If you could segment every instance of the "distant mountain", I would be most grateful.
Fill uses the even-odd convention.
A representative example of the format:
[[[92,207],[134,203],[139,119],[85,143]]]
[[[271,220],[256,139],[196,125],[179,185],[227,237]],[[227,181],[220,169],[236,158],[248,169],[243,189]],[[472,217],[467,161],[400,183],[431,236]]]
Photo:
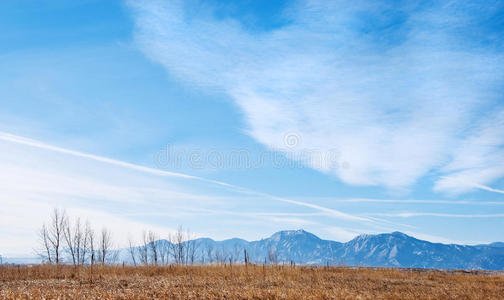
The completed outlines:
[[[367,234],[361,235],[348,242],[344,243],[321,239],[315,235],[303,230],[279,231],[268,238],[250,242],[242,239],[236,238],[220,241],[215,241],[209,238],[199,238],[182,244],[188,249],[196,249],[191,256],[196,263],[223,262],[229,262],[240,263],[244,261],[245,251],[251,263],[294,263],[300,265],[331,265],[389,267],[453,269],[482,270],[504,270],[504,242],[473,246],[435,243],[417,239],[400,232],[373,235]],[[3,263],[35,263],[40,260],[36,258],[13,258],[3,257]],[[118,262],[132,263],[129,248],[117,250]],[[166,240],[157,240],[156,245],[169,247],[173,244]],[[136,256],[137,262],[142,260]],[[138,246],[133,250],[139,250]],[[138,255],[142,252],[136,251]]]
[[[504,247],[504,242],[496,242],[492,243],[487,245],[487,246],[496,247]],[[484,244],[483,246],[485,246]]]
[[[293,263],[307,265],[334,265],[419,268],[504,270],[504,243],[494,243],[486,245],[469,246],[465,245],[433,243],[417,239],[400,232],[372,235],[361,235],[348,242],[344,243],[321,239],[315,235],[303,230],[280,231],[267,238],[250,242],[237,238],[221,241],[217,241],[207,238],[202,238],[191,241],[196,247],[195,260],[199,262],[231,261],[242,262],[246,251],[251,262],[260,263],[266,262]],[[170,243],[164,240],[157,243]],[[122,258],[127,259],[123,252]]]
[[[433,243],[417,239],[400,232],[394,232],[390,234],[366,235],[362,235],[344,244],[342,248],[337,252],[336,256],[341,258],[346,264],[353,265],[395,267],[424,268],[457,269],[479,269],[500,270],[504,269],[504,248],[499,248],[488,246],[470,246],[462,245]]]

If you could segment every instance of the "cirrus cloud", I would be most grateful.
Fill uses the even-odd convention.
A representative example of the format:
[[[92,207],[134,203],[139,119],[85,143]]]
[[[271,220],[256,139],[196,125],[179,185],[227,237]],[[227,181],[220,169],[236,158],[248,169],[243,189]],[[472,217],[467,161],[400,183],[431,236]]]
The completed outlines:
[[[359,185],[378,185],[390,188],[407,188],[429,173],[463,179],[447,181],[444,176],[435,182],[435,190],[461,193],[490,183],[504,175],[501,152],[504,139],[495,138],[482,149],[477,144],[493,138],[491,131],[503,131],[483,113],[490,109],[500,116],[504,110],[500,103],[503,67],[502,37],[483,21],[502,12],[502,4],[475,4],[467,1],[414,4],[409,2],[365,1],[348,2],[304,1],[294,2],[284,13],[290,21],[282,27],[259,33],[250,32],[237,19],[216,17],[218,8],[192,1],[129,1],[135,21],[135,41],[147,56],[163,65],[173,76],[202,88],[225,93],[236,102],[243,112],[248,125],[247,133],[265,146],[302,158],[309,148],[311,158],[303,161],[310,167],[338,177],[345,183]],[[335,152],[347,167],[342,168],[338,165],[319,163],[319,157]],[[297,147],[285,148],[284,135],[295,131],[303,140]],[[479,155],[476,168],[472,159]]]

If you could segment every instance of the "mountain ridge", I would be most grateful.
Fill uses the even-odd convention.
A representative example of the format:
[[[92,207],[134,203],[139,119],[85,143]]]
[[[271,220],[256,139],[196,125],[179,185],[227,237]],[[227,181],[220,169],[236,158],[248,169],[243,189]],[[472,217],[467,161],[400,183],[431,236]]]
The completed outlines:
[[[277,232],[266,238],[253,241],[235,238],[218,241],[208,238],[202,238],[191,240],[197,250],[195,257],[195,262],[243,262],[245,249],[248,256],[249,261],[253,263],[292,263],[304,265],[334,265],[384,267],[419,268],[454,269],[485,270],[504,270],[504,248],[501,242],[482,245],[466,245],[435,243],[419,239],[398,231],[390,233],[372,234],[362,234],[347,242],[340,242],[322,239],[314,234],[302,229],[296,230],[285,230]]]
[[[504,270],[504,242],[498,242],[476,245],[465,245],[436,243],[419,239],[398,231],[378,234],[362,234],[345,243],[323,239],[303,229],[278,231],[267,237],[259,240],[249,241],[239,238],[234,238],[217,241],[207,237],[197,238],[182,243],[187,249],[192,248],[191,261],[197,263],[244,263],[245,252],[250,263],[273,263],[307,265],[356,266],[447,269],[486,270]],[[119,262],[132,263],[130,247],[116,250]],[[4,257],[4,263],[34,263],[34,258],[18,259]],[[154,242],[159,247],[164,246],[168,248],[174,244],[164,238]],[[140,246],[135,246],[133,252],[141,253]]]

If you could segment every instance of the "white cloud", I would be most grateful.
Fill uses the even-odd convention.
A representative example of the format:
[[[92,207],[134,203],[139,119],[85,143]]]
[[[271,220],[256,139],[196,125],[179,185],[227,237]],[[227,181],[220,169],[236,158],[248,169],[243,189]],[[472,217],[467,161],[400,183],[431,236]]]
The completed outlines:
[[[446,190],[458,193],[465,192],[475,188],[497,193],[503,194],[504,191],[486,186],[485,183],[491,182],[502,177],[504,173],[504,109],[489,115],[481,122],[470,131],[468,137],[461,141],[454,151],[451,161],[440,170],[447,175],[442,177],[436,183],[435,190]]]
[[[205,6],[204,10],[181,1],[129,1],[134,14],[136,28],[135,39],[140,48],[152,59],[162,64],[172,74],[190,83],[224,92],[235,100],[245,114],[249,134],[268,147],[293,154],[312,168],[337,176],[346,183],[364,185],[381,185],[391,188],[406,188],[433,170],[442,170],[443,165],[459,156],[455,148],[466,141],[463,133],[474,124],[481,124],[481,118],[474,111],[497,100],[495,88],[502,84],[502,55],[475,48],[461,38],[457,30],[473,20],[464,3],[423,10],[413,5],[395,8],[385,3],[365,2],[346,4],[321,1],[298,2],[287,12],[293,21],[285,27],[266,33],[251,34],[234,19],[214,19],[212,7]],[[485,185],[501,176],[504,171],[498,156],[486,156],[482,159],[486,165],[477,170],[467,169],[467,177]],[[391,11],[404,15],[404,23],[395,24],[398,32],[390,32],[380,26],[385,26]],[[287,148],[283,136],[290,132],[298,133],[302,142],[295,147]],[[339,153],[336,164],[317,163],[320,157]],[[379,24],[367,29],[363,13]],[[451,190],[455,187],[439,182],[435,190]],[[383,31],[365,34],[366,29]],[[493,148],[501,147],[504,142],[500,141]],[[486,134],[475,130],[476,136]]]

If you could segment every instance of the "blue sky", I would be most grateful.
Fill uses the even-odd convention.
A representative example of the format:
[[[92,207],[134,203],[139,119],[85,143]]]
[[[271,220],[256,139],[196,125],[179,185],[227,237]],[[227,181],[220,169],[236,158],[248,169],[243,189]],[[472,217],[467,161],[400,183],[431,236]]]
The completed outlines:
[[[70,214],[114,230],[118,246],[126,243],[127,235],[138,235],[140,229],[152,229],[166,235],[180,224],[191,229],[197,235],[221,239],[237,236],[249,239],[262,238],[278,230],[304,228],[324,238],[346,241],[361,233],[388,232],[398,230],[430,241],[472,243],[504,241],[504,200],[503,1],[493,1],[475,4],[468,1],[429,2],[393,1],[237,1],[6,1],[0,1],[0,183],[2,209],[0,213],[0,252],[13,255],[31,253],[37,230],[53,206],[66,208]]]

